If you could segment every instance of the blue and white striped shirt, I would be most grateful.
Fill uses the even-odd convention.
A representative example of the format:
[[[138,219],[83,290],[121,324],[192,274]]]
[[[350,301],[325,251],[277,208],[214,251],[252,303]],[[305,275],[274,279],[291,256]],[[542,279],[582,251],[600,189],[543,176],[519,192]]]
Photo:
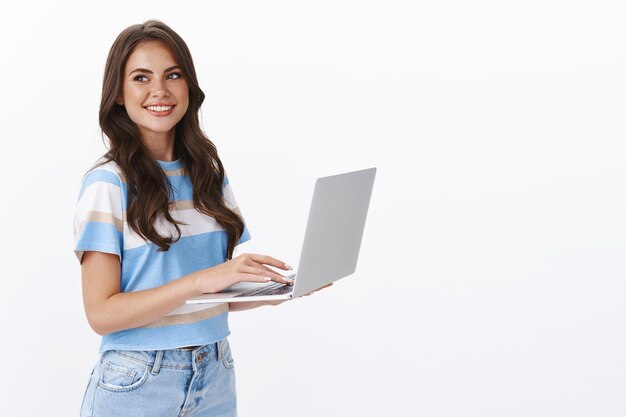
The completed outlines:
[[[192,184],[180,161],[165,162],[157,161],[166,174],[172,188],[170,213],[175,220],[182,221],[180,239],[165,252],[157,251],[158,246],[146,241],[132,230],[126,221],[127,195],[127,184],[119,167],[111,161],[90,170],[83,179],[76,210],[74,227],[75,253],[80,262],[84,251],[98,251],[119,255],[121,263],[121,292],[144,290],[157,287],[199,270],[214,266],[226,261],[227,234],[214,218],[205,215],[194,209]],[[128,350],[159,350],[194,345],[214,343],[228,336],[228,304],[205,304],[201,305],[185,305],[171,312],[163,318],[143,327],[124,330],[103,336],[100,352],[113,349]],[[240,213],[230,183],[226,178],[223,187],[223,196],[226,206]],[[162,236],[176,236],[176,230],[171,223],[161,220],[154,226]],[[251,239],[247,226],[238,244]]]

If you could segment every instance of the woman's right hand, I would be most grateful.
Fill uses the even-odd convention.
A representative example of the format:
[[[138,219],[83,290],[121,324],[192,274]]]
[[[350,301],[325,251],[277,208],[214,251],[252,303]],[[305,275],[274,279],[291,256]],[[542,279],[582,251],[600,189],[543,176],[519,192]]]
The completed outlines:
[[[268,266],[275,267],[282,270],[288,271],[292,269],[289,265],[277,259],[265,255],[244,253],[228,261],[210,268],[198,271],[196,277],[196,287],[200,293],[217,293],[240,282],[253,282],[266,283],[272,281],[287,284],[292,284],[292,280],[272,270]]]

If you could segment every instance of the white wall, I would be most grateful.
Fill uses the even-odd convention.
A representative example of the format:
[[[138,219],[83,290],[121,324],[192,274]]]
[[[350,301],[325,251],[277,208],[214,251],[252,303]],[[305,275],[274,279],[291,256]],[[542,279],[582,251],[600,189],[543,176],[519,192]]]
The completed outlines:
[[[153,17],[162,19],[180,33],[190,46],[207,100],[203,108],[204,127],[219,149],[254,238],[242,249],[266,253],[296,264],[314,178],[376,165],[379,169],[357,273],[323,292],[282,306],[231,314],[231,342],[236,355],[240,416],[624,416],[626,382],[625,223],[626,45],[625,7],[621,1],[360,1],[338,0],[309,2],[275,1],[147,2],[26,2],[4,7],[0,36],[2,46],[0,124],[3,128],[0,167],[5,181],[1,207],[4,237],[0,242],[3,284],[0,301],[2,371],[0,415],[75,416],[100,342],[83,317],[78,263],[72,252],[72,221],[81,175],[103,151],[97,119],[102,72],[109,46],[124,27]]]

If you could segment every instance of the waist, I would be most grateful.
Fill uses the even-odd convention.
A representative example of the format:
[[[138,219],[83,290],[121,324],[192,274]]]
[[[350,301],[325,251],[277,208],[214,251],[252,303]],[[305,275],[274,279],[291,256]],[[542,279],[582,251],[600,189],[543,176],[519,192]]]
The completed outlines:
[[[202,347],[199,345],[195,346],[187,346],[173,349],[173,350],[186,351],[192,351],[196,349]]]
[[[124,360],[131,361],[158,368],[183,369],[196,369],[212,361],[219,360],[228,342],[225,339],[218,342],[200,346],[186,346],[172,349],[160,350],[148,350],[144,351],[134,350],[108,350],[102,353],[102,360],[113,357],[117,357]]]
[[[190,346],[203,346],[207,344],[214,343],[226,338],[229,334],[228,323],[228,313],[205,320],[192,323],[154,328],[134,328],[108,334],[103,336],[100,348],[100,353],[110,350],[144,351],[169,350],[176,348]]]

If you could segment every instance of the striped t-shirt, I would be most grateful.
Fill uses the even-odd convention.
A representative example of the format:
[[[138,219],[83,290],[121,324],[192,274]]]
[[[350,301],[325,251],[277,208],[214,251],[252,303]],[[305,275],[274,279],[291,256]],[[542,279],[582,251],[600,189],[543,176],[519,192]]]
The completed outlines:
[[[84,251],[98,251],[119,255],[121,263],[121,292],[144,290],[157,287],[201,269],[212,267],[226,261],[227,243],[227,234],[214,218],[205,215],[194,209],[192,184],[180,161],[165,162],[157,161],[165,172],[172,187],[170,212],[173,218],[186,224],[179,225],[182,237],[165,252],[157,251],[158,246],[146,241],[132,230],[126,221],[127,195],[127,185],[119,167],[112,161],[91,169],[83,179],[76,210],[74,227],[75,253],[80,262]],[[205,304],[201,305],[184,305],[161,319],[143,327],[124,330],[103,336],[100,352],[113,349],[128,350],[159,350],[194,345],[201,345],[218,342],[228,336],[228,304]],[[223,196],[226,206],[240,213],[228,179],[224,179]],[[163,219],[156,224],[156,230],[163,236],[177,236],[174,226]],[[251,239],[247,226],[238,244]]]

